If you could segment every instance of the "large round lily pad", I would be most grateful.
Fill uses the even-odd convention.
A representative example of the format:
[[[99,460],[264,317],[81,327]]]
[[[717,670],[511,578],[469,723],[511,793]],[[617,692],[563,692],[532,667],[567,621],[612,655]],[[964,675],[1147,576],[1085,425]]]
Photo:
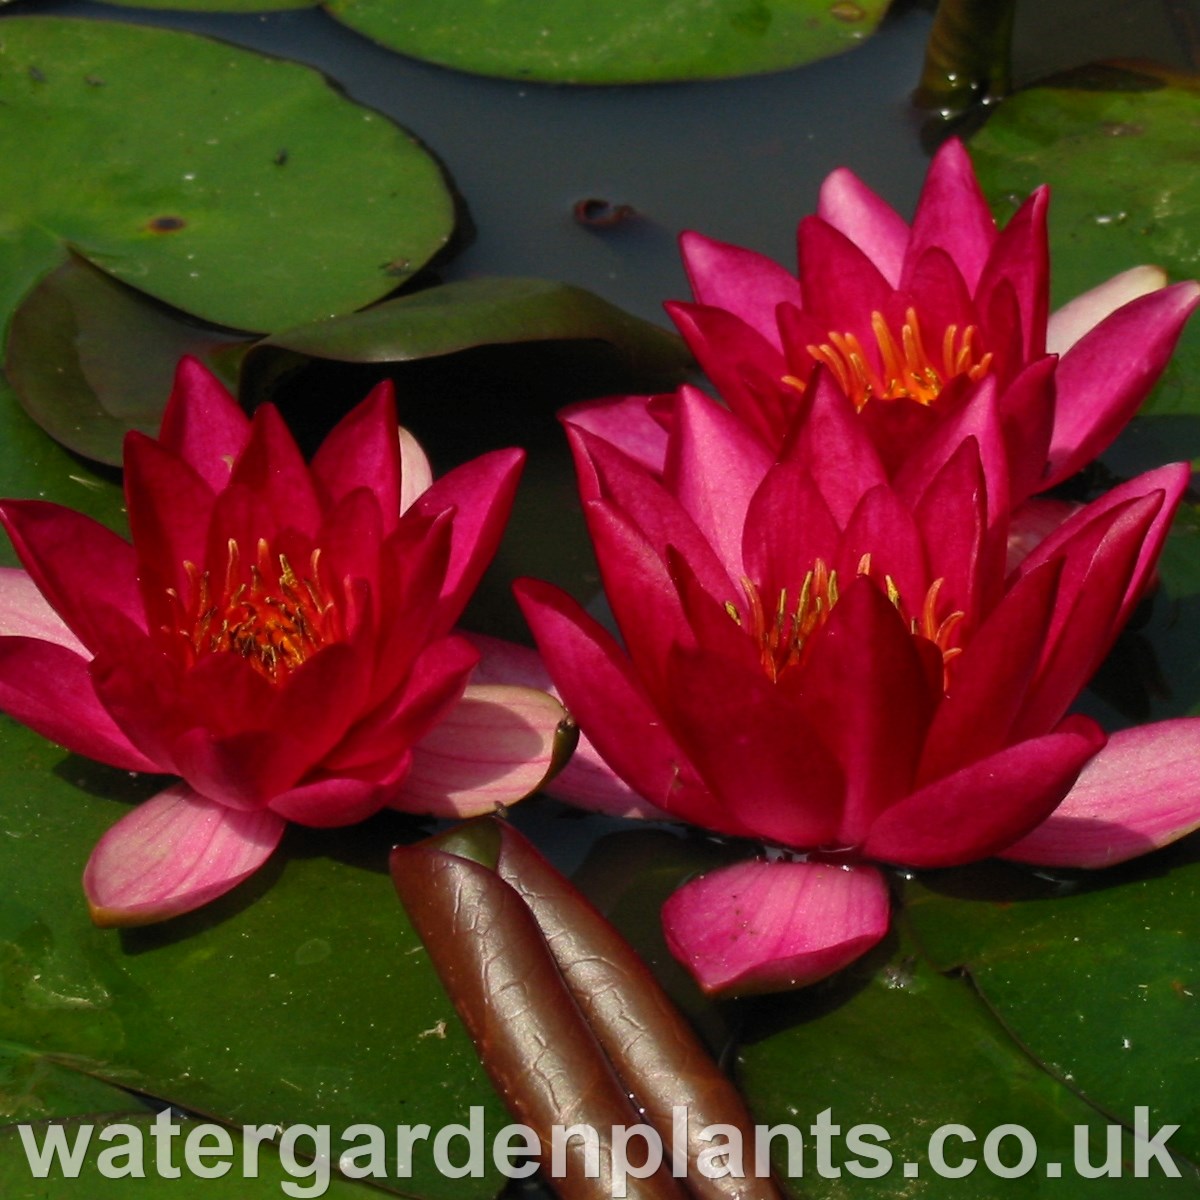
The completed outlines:
[[[638,0],[598,3],[593,0],[463,0],[450,6],[439,0],[330,0],[325,6],[332,16],[390,49],[465,71],[511,78],[573,83],[622,83],[734,77],[795,67],[849,49],[873,32],[888,6],[888,0],[676,0],[669,4],[644,4]]]
[[[1200,160],[1197,156],[1197,135],[1200,128],[1200,86],[1195,79],[1142,65],[1088,67],[1021,91],[1000,105],[970,145],[982,184],[999,213],[1006,217],[1033,187],[1046,182],[1054,188],[1050,219],[1054,301],[1059,304],[1119,271],[1141,263],[1157,263],[1177,279],[1200,275]],[[1200,412],[1200,322],[1193,321],[1150,406],[1155,413]],[[1193,443],[1184,452],[1200,455],[1200,443]]]
[[[453,204],[439,167],[409,136],[378,113],[351,104],[313,70],[187,34],[100,21],[6,17],[0,39],[0,321],[39,277],[63,260],[68,245],[110,274],[207,321],[245,329],[270,330],[360,307],[392,291],[446,243],[453,225]]]

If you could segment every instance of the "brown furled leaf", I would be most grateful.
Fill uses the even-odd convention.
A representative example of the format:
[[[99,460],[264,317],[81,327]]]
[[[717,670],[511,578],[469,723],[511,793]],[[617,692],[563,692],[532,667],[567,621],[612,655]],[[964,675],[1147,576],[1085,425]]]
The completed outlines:
[[[649,1123],[658,1129],[666,1144],[672,1144],[674,1109],[686,1106],[686,1138],[689,1191],[700,1200],[778,1200],[779,1192],[771,1178],[753,1176],[754,1122],[737,1088],[719,1068],[644,963],[610,922],[512,826],[501,823],[497,872],[527,903],[581,1013]],[[697,1170],[698,1155],[713,1144],[699,1137],[707,1126],[723,1124],[739,1128],[746,1153],[745,1177],[707,1178]]]
[[[391,854],[391,871],[399,896],[475,1045],[487,1073],[515,1120],[534,1129],[543,1147],[542,1160],[549,1183],[563,1200],[607,1200],[621,1191],[614,1186],[611,1129],[636,1126],[641,1119],[568,990],[535,920],[517,893],[477,857],[490,858],[488,843],[496,844],[492,822],[480,821],[417,845],[396,847]],[[594,1179],[587,1176],[582,1140],[567,1139],[562,1173],[550,1173],[552,1128],[585,1123],[598,1133],[600,1170]],[[684,1193],[669,1173],[669,1157],[657,1172],[645,1179],[629,1178],[627,1194],[638,1200],[682,1200]],[[471,857],[442,848],[447,843]]]

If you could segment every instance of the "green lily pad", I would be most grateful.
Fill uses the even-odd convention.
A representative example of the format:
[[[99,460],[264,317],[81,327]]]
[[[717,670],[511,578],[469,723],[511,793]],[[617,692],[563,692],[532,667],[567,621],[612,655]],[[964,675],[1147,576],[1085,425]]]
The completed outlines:
[[[1034,874],[1017,868],[946,872],[911,888],[906,905],[916,938],[940,968],[964,967],[986,1002],[1033,1057],[1098,1108],[1129,1122],[1138,1106],[1148,1106],[1152,1123],[1181,1125],[1169,1144],[1175,1152],[1200,1160],[1200,1101],[1194,1083],[1200,1064],[1200,930],[1194,917],[1200,904],[1200,839],[1192,838],[1146,860],[1101,873]]]
[[[551,82],[608,84],[734,77],[795,67],[850,49],[872,33],[888,8],[888,0],[685,0],[667,5],[648,5],[632,0],[598,5],[591,0],[549,0],[535,5],[513,0],[466,0],[451,6],[432,0],[326,0],[331,16],[392,50],[477,74]]]
[[[627,313],[585,289],[546,280],[519,278],[483,278],[446,284],[384,302],[363,311],[319,321],[273,334],[250,349],[243,362],[243,399],[253,405],[271,397],[277,381],[293,374],[308,359],[360,364],[399,364],[441,357],[482,347],[557,342],[591,342],[603,347],[631,387],[669,388],[681,381],[692,358],[679,336]]]
[[[81,869],[96,838],[135,801],[156,792],[162,781],[114,771],[64,753],[5,718],[0,724],[0,875],[22,882],[0,905],[0,1038],[48,1055],[66,1057],[98,1078],[229,1123],[329,1124],[335,1141],[354,1123],[443,1125],[467,1121],[471,1106],[480,1104],[495,1129],[505,1118],[424,952],[403,916],[385,867],[390,845],[417,833],[410,822],[386,817],[350,830],[291,831],[277,857],[245,885],[201,911],[157,927],[118,933],[91,926],[80,886]],[[499,1176],[447,1180],[417,1148],[410,1179],[383,1179],[376,1182],[430,1200],[489,1196],[496,1190]]]
[[[940,976],[907,945],[894,945],[827,984],[759,1006],[751,1026],[758,1028],[739,1055],[740,1076],[759,1121],[797,1128],[803,1140],[802,1177],[792,1180],[797,1195],[821,1200],[915,1197],[925,1200],[992,1200],[998,1193],[1015,1197],[1082,1194],[1118,1199],[1200,1195],[1200,1177],[1185,1163],[1176,1179],[1152,1168],[1144,1178],[1133,1178],[1134,1156],[1128,1135],[1120,1138],[1121,1177],[1075,1182],[1075,1138],[1085,1139],[1091,1164],[1105,1161],[1107,1120],[1060,1082],[1037,1066],[974,994],[967,980]],[[999,1181],[985,1154],[992,1138],[991,1158],[1013,1171],[1021,1163],[1019,1136],[992,1134],[1003,1126],[1020,1126],[1036,1148],[1036,1160],[1025,1172]],[[783,1137],[773,1147],[777,1171],[789,1174]],[[940,1158],[934,1150],[939,1128],[956,1127],[946,1138]],[[813,1131],[821,1114],[837,1133]],[[942,1161],[960,1176],[946,1176]],[[967,1158],[977,1163],[964,1173]]]
[[[0,1139],[6,1124],[89,1114],[131,1110],[139,1106],[140,1101],[126,1091],[90,1076],[68,1062],[58,1062],[21,1047],[0,1042]],[[0,1153],[0,1164],[6,1157]]]
[[[57,441],[87,458],[115,466],[121,465],[123,436],[132,429],[156,436],[178,361],[184,354],[199,357],[216,370],[231,365],[232,351],[247,344],[244,339],[199,326],[72,256],[34,287],[14,314],[9,333],[5,370],[28,414]],[[235,371],[225,381],[235,387]]]
[[[188,34],[100,21],[6,17],[0,44],[0,256],[0,312],[4,319],[39,277],[61,263],[69,246],[108,273],[206,321],[251,330],[269,330],[360,307],[392,291],[444,245],[453,227],[453,203],[438,165],[409,136],[378,114],[348,102],[315,71]]]
[[[1050,216],[1053,298],[1057,305],[1118,272],[1141,263],[1158,263],[1176,280],[1197,276],[1200,259],[1200,171],[1196,164],[1197,127],[1200,122],[1200,82],[1146,65],[1085,68],[1022,90],[999,105],[970,145],[982,186],[1001,216],[1011,215],[1019,201],[1036,185],[1048,182],[1054,190]],[[1200,413],[1200,322],[1192,321],[1147,411],[1157,413]],[[1194,442],[1174,454],[1200,455],[1200,442]]]

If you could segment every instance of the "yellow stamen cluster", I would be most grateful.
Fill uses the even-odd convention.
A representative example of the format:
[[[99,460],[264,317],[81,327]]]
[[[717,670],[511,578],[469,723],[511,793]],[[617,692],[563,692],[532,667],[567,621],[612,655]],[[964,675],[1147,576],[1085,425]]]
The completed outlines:
[[[308,575],[299,577],[284,554],[273,556],[265,538],[258,541],[256,561],[244,572],[237,540],[229,539],[225,574],[219,590],[214,589],[211,573],[188,561],[184,565],[191,584],[191,603],[184,608],[187,617],[177,628],[187,641],[194,659],[203,655],[230,652],[239,654],[268,679],[278,682],[324,645],[340,638],[340,616],[332,598],[320,582],[320,550],[311,552]],[[178,604],[179,598],[172,588],[171,595]]]
[[[880,312],[872,312],[871,324],[877,345],[881,368],[877,371],[855,334],[830,332],[828,342],[805,347],[813,359],[828,368],[841,388],[859,411],[871,400],[891,401],[905,399],[927,406],[934,403],[948,382],[962,374],[977,382],[988,373],[992,360],[991,352],[981,353],[977,345],[978,329],[972,325],[961,330],[954,324],[947,326],[942,339],[940,365],[925,350],[916,310],[909,307],[897,338]],[[794,375],[783,376],[784,384],[804,390],[804,383]]]
[[[794,603],[787,589],[782,589],[773,607],[764,605],[760,588],[746,577],[741,580],[746,600],[745,616],[734,601],[727,601],[724,606],[728,615],[757,645],[763,670],[771,682],[777,682],[785,672],[801,664],[806,658],[812,635],[824,626],[839,597],[837,572],[818,557],[806,575]],[[965,614],[958,610],[939,620],[938,601],[944,579],[939,578],[928,589],[918,616],[908,618],[912,634],[929,640],[941,651],[944,672],[948,672],[950,661],[961,653],[961,647],[951,645],[953,633]],[[883,578],[888,599],[903,617],[907,614],[898,587],[890,575]],[[856,575],[871,574],[871,555],[867,552],[859,560]]]

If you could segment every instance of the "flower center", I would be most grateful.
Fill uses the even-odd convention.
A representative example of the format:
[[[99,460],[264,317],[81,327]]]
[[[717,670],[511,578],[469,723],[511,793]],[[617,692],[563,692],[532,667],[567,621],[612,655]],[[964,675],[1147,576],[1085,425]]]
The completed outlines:
[[[745,615],[735,602],[727,601],[724,607],[728,615],[756,644],[764,672],[772,682],[777,682],[784,673],[805,662],[813,635],[824,626],[839,598],[837,572],[818,557],[808,572],[794,600],[786,588],[781,590],[775,604],[769,608],[764,604],[760,588],[746,577],[741,580],[746,602]],[[939,596],[945,579],[939,578],[929,587],[918,615],[909,617],[898,588],[891,576],[884,576],[887,598],[900,614],[908,620],[911,633],[932,642],[942,654],[944,686],[948,686],[949,663],[962,652],[962,648],[951,644],[955,630],[965,613],[958,609],[942,619],[938,616]],[[860,576],[871,574],[871,553],[860,558],[856,574]]]
[[[830,332],[828,341],[819,345],[810,344],[805,348],[816,362],[827,367],[859,411],[871,400],[891,401],[905,399],[927,406],[934,403],[948,382],[964,374],[975,382],[987,375],[993,357],[991,352],[983,353],[977,345],[978,328],[972,325],[960,330],[956,324],[947,326],[942,339],[940,364],[926,352],[915,308],[909,307],[897,337],[879,312],[872,312],[871,323],[881,366],[877,371],[855,334]],[[805,383],[793,375],[783,376],[783,382],[803,392]]]
[[[249,661],[254,668],[273,682],[280,681],[327,643],[340,640],[343,635],[341,616],[333,598],[320,581],[320,550],[312,551],[307,575],[298,576],[285,554],[273,555],[265,538],[257,542],[257,559],[245,571],[237,541],[230,538],[224,578],[217,588],[208,569],[202,572],[191,561],[184,564],[191,583],[191,603],[184,607],[178,631],[187,641],[193,661],[207,654],[234,652]]]

